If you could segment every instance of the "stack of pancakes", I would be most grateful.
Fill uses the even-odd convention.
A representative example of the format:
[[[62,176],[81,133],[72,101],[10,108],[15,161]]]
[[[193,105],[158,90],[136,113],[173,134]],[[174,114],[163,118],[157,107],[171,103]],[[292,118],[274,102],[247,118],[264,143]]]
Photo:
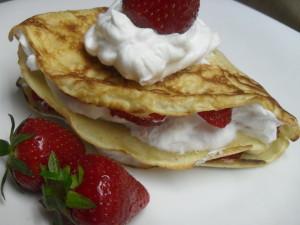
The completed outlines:
[[[114,68],[102,65],[97,59],[87,54],[84,47],[84,36],[88,29],[95,23],[98,14],[105,12],[106,8],[97,8],[88,10],[56,12],[35,16],[14,27],[10,33],[10,40],[20,31],[24,33],[37,59],[38,71],[31,71],[26,64],[27,57],[20,45],[19,50],[19,63],[24,81],[27,85],[22,86],[29,99],[31,90],[49,104],[74,130],[82,139],[91,144],[104,154],[109,155],[127,164],[142,167],[151,167],[155,166],[173,169],[182,169],[197,166],[236,168],[261,166],[274,160],[280,156],[288,146],[290,140],[294,141],[298,139],[300,134],[300,129],[296,118],[287,112],[266,92],[262,86],[234,67],[221,52],[217,51],[212,52],[208,59],[209,64],[192,66],[169,77],[163,81],[149,86],[142,86],[135,82],[124,79]],[[151,146],[132,136],[128,128],[122,125],[97,119],[97,120],[72,112],[64,104],[50,89],[47,81],[51,81],[63,93],[81,102],[86,104],[120,110],[133,114],[144,115],[155,113],[168,116],[184,116],[203,111],[218,110],[238,107],[251,104],[259,104],[273,113],[282,124],[278,129],[277,141],[267,144],[239,132],[233,141],[215,154],[205,149],[201,149],[183,154],[181,153],[163,151]]]

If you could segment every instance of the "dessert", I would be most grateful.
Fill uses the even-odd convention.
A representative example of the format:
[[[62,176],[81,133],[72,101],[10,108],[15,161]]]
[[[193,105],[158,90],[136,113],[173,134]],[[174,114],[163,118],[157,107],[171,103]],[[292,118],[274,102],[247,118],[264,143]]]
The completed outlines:
[[[219,39],[203,22],[196,20],[190,29],[181,34],[159,34],[148,28],[137,28],[116,5],[116,9],[98,8],[88,10],[57,12],[35,16],[14,27],[10,33],[10,38],[16,37],[19,41],[19,61],[24,81],[22,86],[31,104],[35,104],[31,97],[33,91],[67,121],[82,139],[96,147],[100,152],[127,164],[142,167],[156,166],[173,169],[182,169],[198,166],[226,167],[231,168],[252,167],[264,165],[278,158],[288,146],[290,140],[298,140],[300,131],[297,119],[287,112],[265,91],[263,87],[234,67],[221,52],[216,49]],[[186,53],[180,50],[186,49],[185,44],[200,33],[200,42],[192,42],[190,49],[202,49],[185,59],[191,50]],[[154,45],[153,40],[162,44]],[[234,155],[238,157],[225,158]],[[154,58],[158,55],[164,57]]]

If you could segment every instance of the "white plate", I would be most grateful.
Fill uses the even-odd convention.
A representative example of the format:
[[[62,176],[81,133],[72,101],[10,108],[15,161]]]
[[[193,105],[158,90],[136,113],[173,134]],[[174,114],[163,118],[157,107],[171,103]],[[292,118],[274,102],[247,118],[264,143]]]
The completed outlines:
[[[287,152],[277,161],[263,168],[239,170],[213,169],[195,169],[187,171],[168,171],[159,169],[147,170],[129,169],[148,189],[151,195],[151,203],[141,214],[129,224],[134,225],[280,225],[300,225],[300,142],[291,145]],[[220,33],[223,41],[221,48],[231,60],[243,70],[265,86],[274,97],[287,109],[300,119],[300,106],[299,102],[300,92],[300,34],[285,26],[263,15],[230,0],[202,0],[201,15],[212,28]],[[28,116],[30,112],[21,94],[15,87],[15,81],[20,74],[17,64],[17,42],[9,43],[7,39],[7,33],[12,26],[35,14],[50,11],[58,10],[87,8],[109,3],[111,1],[81,0],[56,0],[48,1],[28,0],[24,1],[17,0],[0,4],[0,77],[0,118],[1,124],[0,137],[7,137],[10,125],[7,113],[13,113],[18,121]],[[6,202],[0,201],[0,225],[45,225],[51,223],[37,202],[37,198],[17,192],[9,182],[6,188]],[[3,174],[3,162],[1,162],[0,170]]]

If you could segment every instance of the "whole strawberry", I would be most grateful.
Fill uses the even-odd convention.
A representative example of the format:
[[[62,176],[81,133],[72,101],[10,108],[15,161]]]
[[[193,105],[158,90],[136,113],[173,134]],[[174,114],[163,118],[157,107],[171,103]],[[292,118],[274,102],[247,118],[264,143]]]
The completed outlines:
[[[123,11],[132,21],[136,26],[144,28],[151,28],[155,30],[160,34],[183,33],[189,29],[192,25],[197,17],[200,5],[200,0],[143,0],[145,1],[137,0],[123,0]]]
[[[118,164],[109,159],[100,156],[92,155],[87,155],[81,163],[81,165],[84,171],[83,182],[74,190],[79,194],[93,201],[96,207],[91,209],[72,209],[72,213],[73,219],[82,225],[124,225],[134,216],[148,204],[149,200],[149,194],[142,184],[140,183],[134,178],[123,168]]]
[[[43,180],[40,174],[42,166],[47,164],[51,152],[55,152],[55,153],[63,166],[68,165],[74,173],[78,167],[78,163],[85,153],[85,149],[84,145],[78,137],[72,132],[53,121],[37,118],[32,118],[26,119],[14,132],[14,121],[11,115],[12,126],[10,138],[10,144],[2,139],[1,142],[1,150],[0,148],[1,155],[9,155],[8,161],[7,163],[8,169],[5,175],[2,183],[4,184],[7,173],[10,171],[19,185],[24,188],[31,191],[40,191]],[[2,186],[2,192],[3,190],[3,184]]]
[[[232,118],[232,109],[228,108],[229,109],[225,109],[217,111],[206,111],[197,113],[205,120],[205,121],[214,126],[219,128],[223,128],[225,127],[231,122]]]

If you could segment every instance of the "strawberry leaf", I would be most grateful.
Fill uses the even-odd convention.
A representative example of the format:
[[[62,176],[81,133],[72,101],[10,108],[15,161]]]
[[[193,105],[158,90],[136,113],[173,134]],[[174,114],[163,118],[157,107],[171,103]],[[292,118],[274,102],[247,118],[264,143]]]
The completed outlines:
[[[5,200],[4,190],[4,186],[6,182],[9,171],[7,168],[3,176],[1,183],[1,194],[4,200]]]
[[[51,152],[48,162],[48,168],[51,173],[59,173],[60,168],[58,159],[57,158],[55,153],[53,152]]]
[[[57,212],[58,212],[62,215],[72,224],[77,225],[76,220],[75,222],[71,215],[68,209],[67,209],[65,204],[60,199],[56,198],[55,197],[55,201]]]
[[[50,187],[43,185],[42,188],[42,192],[43,200],[42,202],[46,209],[47,208],[49,210],[55,210],[55,209],[52,202],[52,197],[53,199],[55,195],[55,191]]]
[[[78,169],[78,186],[82,183],[84,175],[84,170],[82,166],[79,166]]]
[[[12,143],[12,139],[14,134],[15,126],[15,122],[14,118],[10,113],[9,116],[11,121],[11,125],[10,138],[11,143]]]
[[[67,194],[66,201],[66,205],[68,208],[79,209],[89,209],[94,208],[96,207],[95,203],[88,198],[74,191],[69,191]]]
[[[3,156],[8,155],[10,152],[10,146],[8,142],[4,140],[0,140],[0,157]]]
[[[52,152],[49,157],[47,168],[46,166],[42,166],[40,175],[43,177],[46,183],[49,183],[49,181],[54,181],[59,183],[66,189],[64,190],[68,190],[72,184],[71,170],[71,166],[67,166],[62,169],[59,164],[59,161],[56,156],[54,152]]]
[[[82,183],[84,175],[84,171],[82,167],[80,165],[78,168],[78,173],[77,175],[73,175],[71,176],[72,182],[70,186],[70,189],[74,189],[80,185]]]
[[[53,225],[64,225],[63,219],[60,213],[59,212],[55,212],[54,216]]]
[[[50,180],[55,181],[63,181],[63,177],[61,173],[50,172],[50,171],[46,169],[42,169],[42,170],[40,174],[46,181]]]
[[[11,141],[12,149],[15,149],[16,147],[17,146],[23,142],[32,138],[34,136],[30,134],[17,134],[17,135],[12,137],[11,139],[12,139]]]
[[[71,170],[70,166],[65,166],[67,167],[64,167],[61,171],[63,179],[62,181],[63,181],[64,186],[66,190],[68,190],[72,184],[72,181]]]
[[[27,166],[24,162],[18,159],[14,156],[11,156],[8,163],[9,164],[9,168],[13,170],[15,170],[22,173],[23,174],[27,176],[33,176],[33,173],[32,172]]]

